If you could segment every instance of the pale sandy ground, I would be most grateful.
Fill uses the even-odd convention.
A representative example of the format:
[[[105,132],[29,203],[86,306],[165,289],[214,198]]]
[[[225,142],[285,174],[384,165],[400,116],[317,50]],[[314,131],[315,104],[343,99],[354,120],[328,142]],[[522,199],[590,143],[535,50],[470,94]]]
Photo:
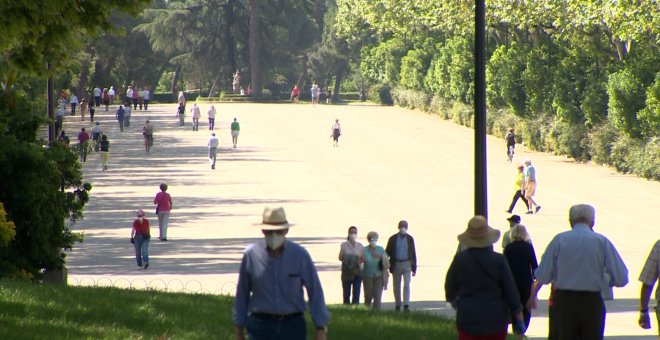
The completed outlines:
[[[349,225],[358,225],[362,241],[369,230],[379,231],[383,246],[400,219],[407,219],[416,242],[419,261],[418,274],[412,282],[412,309],[451,314],[444,301],[444,276],[456,248],[456,237],[473,214],[473,130],[425,114],[398,108],[367,105],[311,107],[305,104],[217,104],[216,132],[221,140],[217,170],[211,171],[208,161],[206,143],[210,134],[206,126],[205,103],[199,132],[193,132],[189,115],[184,129],[178,126],[174,105],[153,105],[148,112],[133,111],[132,126],[120,134],[112,112],[98,111],[97,117],[112,143],[109,171],[101,172],[98,154],[92,154],[83,168],[85,179],[94,185],[84,220],[73,227],[85,233],[85,242],[68,253],[69,283],[161,288],[218,293],[233,293],[242,249],[262,235],[256,226],[264,206],[285,206],[290,221],[296,224],[288,235],[308,248],[317,265],[328,303],[341,303],[338,251]],[[660,183],[620,174],[599,166],[574,163],[566,158],[531,152],[519,146],[516,163],[530,156],[537,169],[539,185],[537,199],[543,208],[538,215],[524,215],[522,202],[515,208],[532,235],[539,259],[553,235],[568,229],[567,212],[572,203],[590,202],[598,209],[596,230],[610,237],[628,265],[630,282],[624,289],[615,289],[616,300],[609,302],[606,335],[612,339],[653,339],[656,331],[644,331],[637,326],[638,274],[658,232]],[[152,202],[160,182],[167,182],[175,203],[167,242],[151,241],[151,267],[146,271],[137,271],[129,235],[135,209],[144,208],[153,225],[152,234],[157,235],[157,223]],[[505,210],[513,193],[514,166],[505,161],[504,140],[489,137],[488,173],[490,224],[503,230],[508,227]],[[145,118],[155,123],[156,142],[150,155],[145,153],[140,132]],[[536,313],[527,335],[542,338],[548,333],[545,310]],[[238,117],[242,130],[237,149],[231,149],[229,127],[231,118]],[[339,148],[332,148],[330,130],[335,118],[339,118],[343,129]],[[92,125],[68,116],[64,125],[73,142],[80,127]],[[389,290],[384,295],[385,308],[392,308],[393,296]],[[548,292],[546,288],[539,295],[546,299]]]

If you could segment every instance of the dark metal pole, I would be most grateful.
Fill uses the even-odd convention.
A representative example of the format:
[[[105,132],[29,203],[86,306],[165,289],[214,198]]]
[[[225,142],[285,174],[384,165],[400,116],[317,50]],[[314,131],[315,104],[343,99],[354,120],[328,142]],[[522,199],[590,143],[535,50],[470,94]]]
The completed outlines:
[[[475,10],[475,95],[474,99],[475,115],[475,125],[474,129],[475,135],[475,214],[482,215],[488,218],[487,199],[487,164],[486,119],[486,91],[485,68],[485,41],[486,37],[485,32],[485,0],[477,0]]]
[[[51,70],[51,64],[48,62],[47,67],[49,73],[47,83],[47,112],[49,119],[49,146],[57,139],[56,133],[57,134],[55,122],[53,103],[53,83],[52,74],[50,74]]]

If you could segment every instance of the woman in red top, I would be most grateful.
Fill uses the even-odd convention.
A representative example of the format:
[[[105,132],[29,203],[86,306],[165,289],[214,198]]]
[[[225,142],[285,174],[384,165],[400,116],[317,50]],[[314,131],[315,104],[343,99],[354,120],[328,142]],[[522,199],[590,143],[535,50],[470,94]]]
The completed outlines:
[[[148,248],[150,237],[149,221],[144,216],[144,211],[140,208],[137,212],[137,219],[133,223],[131,234],[131,243],[134,244],[138,269],[146,269],[149,267]]]
[[[296,102],[298,102],[299,96],[299,89],[296,84],[291,93],[291,101]]]
[[[157,205],[156,212],[158,217],[160,234],[159,232],[159,239],[162,241],[167,241],[167,231],[169,222],[170,212],[172,208],[172,199],[170,195],[166,192],[168,187],[164,182],[160,186],[161,193],[160,191],[156,196],[153,203]]]

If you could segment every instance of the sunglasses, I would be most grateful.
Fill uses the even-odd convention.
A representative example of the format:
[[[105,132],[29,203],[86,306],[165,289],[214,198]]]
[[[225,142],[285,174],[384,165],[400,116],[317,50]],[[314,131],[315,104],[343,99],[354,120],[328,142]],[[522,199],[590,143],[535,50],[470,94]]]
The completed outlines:
[[[282,229],[284,230],[262,230],[263,234],[267,236],[274,235],[284,235],[286,231],[286,229]]]

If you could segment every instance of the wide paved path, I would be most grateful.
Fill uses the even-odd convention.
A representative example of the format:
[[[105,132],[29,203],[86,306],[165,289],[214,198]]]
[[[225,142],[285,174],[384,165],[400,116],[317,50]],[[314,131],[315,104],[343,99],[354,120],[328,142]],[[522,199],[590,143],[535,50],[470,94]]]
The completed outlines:
[[[242,250],[262,234],[253,224],[259,221],[264,206],[285,206],[289,220],[295,224],[288,236],[305,245],[315,259],[329,303],[341,303],[340,267],[336,255],[350,225],[357,225],[362,242],[369,230],[379,231],[382,246],[395,231],[399,219],[407,219],[417,244],[419,268],[412,285],[413,309],[450,313],[444,302],[444,276],[457,246],[456,235],[463,231],[473,212],[473,130],[420,113],[398,108],[367,105],[312,107],[306,104],[222,104],[216,104],[219,114],[215,127],[221,142],[217,170],[211,170],[207,158],[206,104],[202,105],[203,116],[200,131],[193,133],[189,116],[185,128],[178,126],[174,105],[154,105],[146,112],[134,111],[131,127],[119,133],[113,111],[96,113],[111,143],[109,171],[101,171],[97,153],[83,165],[85,179],[94,185],[84,218],[73,229],[85,232],[85,242],[68,253],[70,283],[161,288],[165,289],[233,293]],[[521,146],[514,162],[530,157],[537,168],[539,186],[536,197],[543,208],[538,215],[525,215],[521,201],[516,209],[530,231],[539,257],[554,234],[568,229],[567,212],[572,203],[591,202],[597,209],[596,230],[608,236],[620,251],[630,270],[630,285],[614,292],[617,299],[609,304],[606,333],[613,338],[653,338],[653,331],[643,331],[636,325],[639,271],[654,241],[658,238],[660,183],[651,182],[594,165],[576,164],[566,158],[525,151]],[[145,209],[152,224],[152,234],[157,235],[157,223],[152,202],[160,182],[167,182],[174,202],[168,242],[150,242],[151,267],[145,271],[136,269],[132,246],[129,242],[131,223],[138,208]],[[504,141],[489,136],[489,198],[490,224],[503,230],[508,227],[505,210],[513,193],[514,165],[506,163]],[[143,150],[141,127],[146,118],[155,124],[155,145],[149,155]],[[527,335],[541,338],[547,334],[546,312],[538,312]],[[232,148],[228,124],[234,116],[242,123],[238,148]],[[343,132],[338,149],[332,146],[330,135],[334,119],[339,117]],[[91,128],[91,124],[68,116],[64,125],[70,136],[83,126]],[[389,309],[393,298],[389,289],[383,297]],[[546,288],[539,295],[547,298]]]

